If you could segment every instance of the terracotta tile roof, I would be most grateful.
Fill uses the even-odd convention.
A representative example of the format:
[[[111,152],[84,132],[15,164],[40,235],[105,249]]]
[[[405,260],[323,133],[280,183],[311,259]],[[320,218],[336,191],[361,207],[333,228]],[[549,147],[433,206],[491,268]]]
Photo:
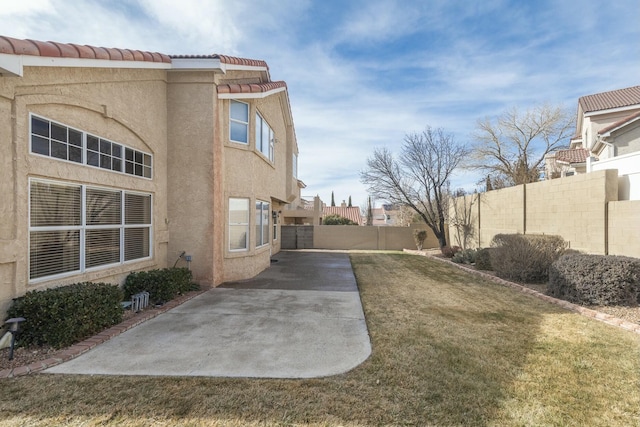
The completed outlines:
[[[256,67],[263,67],[268,70],[269,68],[267,64],[264,60],[259,60],[244,58],[230,56],[217,54],[213,54],[211,55],[168,55],[173,59],[218,59],[222,63],[232,65],[238,65]]]
[[[4,54],[25,55],[48,57],[73,58],[94,59],[129,61],[140,61],[170,63],[171,60],[169,56],[160,53],[126,49],[97,47],[86,45],[81,45],[48,41],[24,40],[4,36],[0,36],[0,53]]]
[[[589,156],[590,153],[588,149],[579,148],[577,149],[573,149],[561,150],[557,151],[555,157],[556,161],[564,162],[572,164],[573,163],[584,163]]]
[[[362,226],[362,219],[359,207],[352,207],[330,206],[323,206],[323,215],[327,215],[336,214],[348,219]]]
[[[640,104],[640,86],[635,86],[627,88],[585,96],[579,98],[579,105],[581,106],[584,113],[623,107]]]
[[[274,82],[261,83],[245,84],[225,84],[219,85],[217,90],[219,94],[225,93],[226,94],[251,93],[259,93],[268,92],[272,90],[283,88],[287,88],[285,81],[276,81]]]
[[[636,113],[635,113],[624,118],[598,131],[598,134],[602,135],[625,124],[626,123],[640,117],[640,111]]]

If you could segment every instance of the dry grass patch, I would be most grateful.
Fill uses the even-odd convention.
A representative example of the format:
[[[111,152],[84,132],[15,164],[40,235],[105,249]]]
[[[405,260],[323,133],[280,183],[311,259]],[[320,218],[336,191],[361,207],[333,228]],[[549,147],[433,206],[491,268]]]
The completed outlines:
[[[562,310],[554,306],[428,258],[399,254],[351,254],[372,341],[373,353],[365,363],[345,375],[309,380],[276,380],[35,375],[0,381],[0,426],[42,425],[112,425],[265,426],[298,425],[323,426],[424,425],[518,426],[523,425],[627,426],[637,424],[640,413],[639,372],[640,340],[638,336]]]

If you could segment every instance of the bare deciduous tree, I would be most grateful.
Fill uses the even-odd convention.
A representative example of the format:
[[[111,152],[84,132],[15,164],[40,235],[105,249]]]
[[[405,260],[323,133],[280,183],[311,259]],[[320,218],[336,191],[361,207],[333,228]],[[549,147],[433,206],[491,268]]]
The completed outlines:
[[[515,108],[507,111],[494,120],[487,118],[478,121],[474,136],[477,142],[474,148],[471,167],[483,170],[491,175],[497,182],[501,179],[513,186],[538,181],[544,162],[545,155],[551,151],[564,145],[570,137],[574,127],[573,117],[560,107],[544,104],[529,109],[522,113]]]
[[[468,150],[455,142],[452,135],[445,133],[441,128],[435,129],[428,127],[425,131],[406,135],[398,161],[394,158],[391,152],[385,148],[375,150],[373,156],[367,159],[367,169],[361,173],[361,181],[368,187],[368,191],[381,199],[394,204],[408,206],[420,216],[425,223],[434,233],[441,247],[447,245],[445,224],[448,207],[449,180],[453,171],[468,153]]]

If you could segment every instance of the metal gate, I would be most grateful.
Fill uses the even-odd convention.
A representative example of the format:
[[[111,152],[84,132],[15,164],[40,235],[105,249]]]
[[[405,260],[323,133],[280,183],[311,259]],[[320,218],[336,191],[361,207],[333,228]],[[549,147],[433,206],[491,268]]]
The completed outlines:
[[[282,238],[281,247],[283,249],[313,249],[313,226],[301,225],[283,225],[281,228],[281,234]]]

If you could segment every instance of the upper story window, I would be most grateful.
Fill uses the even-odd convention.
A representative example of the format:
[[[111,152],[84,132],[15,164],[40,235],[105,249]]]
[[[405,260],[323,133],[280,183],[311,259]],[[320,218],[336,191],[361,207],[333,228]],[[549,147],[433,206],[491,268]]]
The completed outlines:
[[[31,152],[36,154],[122,173],[148,178],[152,178],[152,156],[148,154],[82,131],[31,114]]]
[[[243,102],[232,100],[230,102],[230,140],[236,142],[248,144],[249,106],[249,105]]]
[[[256,149],[258,150],[266,157],[272,162],[274,161],[274,136],[273,131],[264,118],[258,113],[256,113]]]

